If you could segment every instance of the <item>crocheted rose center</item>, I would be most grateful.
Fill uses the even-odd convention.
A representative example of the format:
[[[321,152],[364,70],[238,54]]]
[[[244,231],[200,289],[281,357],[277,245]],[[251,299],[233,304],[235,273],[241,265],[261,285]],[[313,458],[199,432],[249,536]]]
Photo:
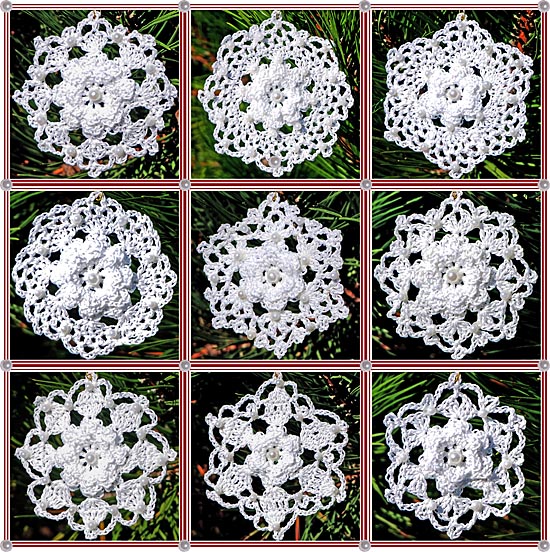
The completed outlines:
[[[112,245],[108,237],[101,234],[90,234],[83,240],[77,237],[61,252],[59,260],[52,263],[50,281],[59,288],[55,297],[67,310],[78,309],[79,317],[98,321],[103,317],[118,319],[132,306],[131,293],[136,289],[137,277],[130,268],[131,260],[121,244]]]
[[[425,91],[421,90],[418,99],[418,114],[420,118],[428,117],[434,120],[439,119],[441,126],[445,126],[452,131],[455,127],[466,126],[465,122],[483,119],[483,111],[487,96],[487,92],[490,88],[490,83],[484,82],[482,78],[474,73],[472,68],[465,66],[466,60],[461,60],[452,64],[448,72],[437,68],[426,72],[427,81]]]
[[[288,62],[276,57],[268,63],[263,63],[250,70],[250,81],[243,87],[242,97],[245,107],[245,119],[256,124],[261,123],[265,129],[271,129],[280,130],[284,125],[299,126],[304,112],[310,108],[311,96],[307,86],[311,86],[312,80],[308,70],[290,66]]]
[[[282,308],[290,300],[295,300],[305,287],[299,255],[294,252],[282,250],[277,246],[270,244],[255,248],[247,248],[240,253],[243,258],[238,270],[241,277],[239,298],[248,300],[255,303],[263,302],[270,303],[282,302]]]

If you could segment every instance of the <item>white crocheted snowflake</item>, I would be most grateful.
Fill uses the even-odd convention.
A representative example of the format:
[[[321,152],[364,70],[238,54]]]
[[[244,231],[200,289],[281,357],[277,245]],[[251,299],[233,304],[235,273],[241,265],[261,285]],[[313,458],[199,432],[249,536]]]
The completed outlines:
[[[490,35],[474,21],[466,21],[461,13],[456,20],[448,23],[431,38],[418,38],[388,52],[386,67],[388,92],[384,103],[386,131],[384,137],[405,148],[424,153],[427,159],[449,173],[452,178],[458,178],[472,170],[476,164],[483,162],[488,155],[497,156],[525,139],[526,109],[524,101],[529,91],[529,80],[532,74],[532,59],[514,47],[503,43],[495,43]]]
[[[405,337],[422,337],[426,345],[435,345],[455,359],[460,359],[488,343],[513,338],[516,334],[520,311],[524,306],[525,298],[531,295],[537,275],[524,260],[522,247],[518,243],[518,233],[514,225],[514,217],[506,213],[492,212],[485,206],[475,207],[471,201],[461,197],[461,193],[454,193],[436,209],[431,209],[425,214],[399,215],[396,220],[395,233],[396,238],[373,272],[386,296],[390,309],[386,316],[396,321],[398,335]]]
[[[339,467],[345,458],[344,449],[348,441],[347,424],[332,412],[315,408],[309,397],[298,392],[295,382],[281,380],[281,376],[275,376],[262,384],[254,395],[246,395],[234,405],[223,405],[216,416],[208,413],[209,437],[214,449],[210,454],[209,469],[204,477],[209,489],[206,496],[227,508],[238,508],[243,517],[252,520],[256,529],[271,531],[275,540],[281,540],[299,515],[312,515],[346,499],[345,478]]]
[[[34,506],[35,515],[54,520],[66,520],[72,530],[84,532],[86,539],[93,539],[111,532],[117,523],[127,526],[133,525],[142,517],[150,521],[155,515],[156,492],[154,487],[165,478],[168,463],[178,456],[170,447],[165,437],[154,429],[158,420],[146,397],[127,392],[112,392],[112,383],[91,373],[87,378],[77,381],[66,394],[63,390],[54,390],[46,397],[36,397],[34,415],[35,425],[26,436],[23,446],[17,449],[15,454],[33,480],[28,487],[27,493]]]
[[[28,123],[35,130],[35,139],[40,150],[63,158],[65,164],[88,170],[91,177],[95,177],[132,157],[158,153],[158,131],[164,128],[163,113],[173,106],[177,91],[166,76],[164,65],[157,57],[156,43],[154,37],[134,31],[130,32],[120,24],[114,27],[96,12],[91,13],[75,27],[66,27],[60,35],[34,39],[35,52],[33,62],[28,71],[30,78],[12,97],[29,113]],[[79,50],[85,53],[79,57]]]
[[[388,488],[385,492],[386,499],[403,510],[413,512],[419,519],[428,520],[439,531],[446,532],[451,539],[457,539],[463,531],[471,529],[478,520],[485,520],[491,515],[503,517],[509,514],[512,505],[522,501],[525,480],[520,467],[523,460],[525,418],[510,407],[499,405],[499,397],[485,396],[478,385],[461,382],[459,374],[453,373],[447,382],[440,384],[434,394],[426,394],[420,403],[408,403],[401,407],[397,414],[391,413],[384,418],[390,464],[386,473]]]
[[[94,192],[86,198],[77,200],[71,205],[58,205],[35,219],[28,243],[17,255],[12,272],[16,293],[25,299],[25,316],[36,334],[61,341],[70,352],[89,359],[108,354],[118,346],[142,343],[146,338],[155,334],[163,315],[162,309],[171,299],[178,276],[171,270],[169,258],[161,252],[160,239],[149,217],[136,211],[126,211],[114,200]]]
[[[282,19],[280,11],[274,11],[271,17],[258,26],[254,25],[247,31],[240,31],[224,38],[218,51],[213,74],[206,80],[204,89],[197,94],[215,128],[216,152],[240,158],[247,164],[254,163],[262,170],[277,176],[290,172],[294,166],[308,160],[312,160],[319,154],[330,157],[340,124],[348,118],[348,110],[353,104],[350,88],[340,70],[331,44],[328,40],[310,35]]]
[[[283,357],[290,345],[301,343],[313,330],[325,331],[331,323],[347,317],[348,309],[343,302],[343,287],[338,276],[343,264],[341,256],[341,232],[323,226],[318,222],[300,216],[299,208],[281,200],[276,193],[270,193],[257,209],[249,209],[246,217],[235,225],[223,224],[213,236],[198,245],[197,250],[203,255],[205,262],[204,271],[211,285],[205,292],[213,317],[212,324],[214,328],[226,328],[247,336],[257,347],[273,351],[278,358]]]

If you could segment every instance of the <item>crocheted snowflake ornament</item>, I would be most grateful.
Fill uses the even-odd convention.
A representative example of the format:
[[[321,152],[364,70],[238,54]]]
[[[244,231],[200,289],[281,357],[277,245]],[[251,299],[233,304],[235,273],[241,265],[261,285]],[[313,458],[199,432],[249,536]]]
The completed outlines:
[[[158,132],[164,128],[163,113],[173,106],[177,91],[166,75],[163,63],[157,59],[156,43],[154,37],[134,31],[130,32],[120,24],[114,27],[96,11],[91,13],[75,27],[66,27],[60,35],[34,39],[35,52],[33,62],[27,71],[30,77],[18,91],[13,94],[13,99],[29,113],[28,123],[35,130],[35,139],[40,150],[63,158],[65,164],[89,171],[89,176],[96,177],[118,164],[122,164],[131,158],[158,153]]]
[[[462,13],[455,21],[449,22],[431,38],[418,38],[388,52],[386,67],[388,92],[384,103],[386,131],[384,135],[387,140],[395,142],[401,147],[424,153],[427,159],[449,173],[452,178],[459,178],[473,169],[475,165],[484,161],[488,155],[497,156],[525,139],[526,109],[524,101],[529,91],[529,80],[532,74],[532,59],[514,47],[503,43],[495,43],[490,35],[474,21],[467,21]]]
[[[516,334],[520,311],[524,306],[525,298],[531,295],[537,275],[524,260],[522,247],[518,243],[518,233],[514,225],[514,217],[506,213],[492,212],[485,206],[475,207],[471,201],[461,197],[461,193],[455,192],[436,209],[431,209],[425,214],[399,215],[396,220],[395,233],[396,238],[373,272],[386,296],[387,303],[391,307],[386,316],[396,321],[398,335],[405,337],[421,337],[426,345],[435,345],[455,359],[460,359],[488,343],[513,338]]]
[[[258,26],[254,25],[247,31],[240,31],[224,38],[218,51],[213,73],[197,95],[214,126],[215,150],[219,153],[241,158],[246,164],[255,163],[257,167],[277,177],[292,170],[294,166],[308,160],[312,160],[320,154],[327,158],[331,155],[341,121],[346,120],[353,101],[344,73],[339,70],[338,63],[331,44],[328,40],[310,35],[282,19],[280,11],[274,11],[271,17]]]
[[[485,396],[478,385],[461,382],[459,374],[453,373],[447,382],[440,384],[434,394],[426,394],[420,403],[408,403],[401,407],[397,414],[391,413],[384,418],[390,464],[386,473],[388,488],[385,492],[386,499],[403,510],[413,512],[419,519],[428,520],[439,531],[446,532],[451,539],[457,539],[463,531],[471,529],[478,520],[485,520],[491,515],[503,517],[509,514],[512,505],[522,501],[525,481],[520,467],[523,460],[525,418],[510,407],[499,405],[499,397]]]
[[[249,209],[246,217],[235,225],[223,224],[213,236],[198,245],[197,250],[203,255],[205,262],[204,271],[211,285],[205,292],[205,297],[210,303],[213,327],[231,329],[238,334],[245,334],[257,347],[273,351],[280,359],[292,344],[302,343],[313,330],[325,331],[331,323],[347,317],[348,309],[343,302],[343,289],[338,272],[343,266],[341,255],[341,232],[323,226],[318,222],[300,216],[299,208],[281,200],[276,193],[270,193],[257,209]]]
[[[254,522],[255,529],[271,531],[275,540],[281,540],[299,515],[312,515],[346,498],[346,482],[340,466],[345,457],[344,449],[348,441],[347,424],[331,411],[316,409],[309,397],[298,392],[295,382],[281,380],[281,376],[275,376],[263,383],[254,395],[246,395],[235,404],[222,406],[217,415],[208,414],[209,438],[214,448],[209,457],[209,469],[204,477],[209,489],[206,496],[227,508],[238,508],[242,516]]]
[[[146,338],[155,334],[163,315],[162,309],[171,299],[178,276],[171,270],[169,258],[161,252],[160,239],[149,217],[136,211],[125,211],[120,204],[101,193],[94,192],[86,198],[77,200],[71,205],[58,205],[35,219],[27,245],[17,254],[12,273],[17,294],[24,298],[24,312],[35,333],[61,342],[72,353],[89,359],[108,354],[118,346],[142,343]]]
[[[26,492],[35,506],[34,511],[37,516],[55,520],[66,520],[72,530],[84,531],[85,539],[93,539],[111,532],[117,523],[127,526],[133,525],[142,517],[150,521],[155,515],[156,492],[154,487],[166,477],[167,463],[178,456],[170,447],[165,437],[154,429],[158,420],[146,397],[127,392],[112,392],[112,383],[91,373],[87,378],[77,381],[66,394],[63,390],[54,390],[45,397],[36,397],[34,415],[35,426],[26,436],[23,446],[17,449],[15,454],[33,480]]]

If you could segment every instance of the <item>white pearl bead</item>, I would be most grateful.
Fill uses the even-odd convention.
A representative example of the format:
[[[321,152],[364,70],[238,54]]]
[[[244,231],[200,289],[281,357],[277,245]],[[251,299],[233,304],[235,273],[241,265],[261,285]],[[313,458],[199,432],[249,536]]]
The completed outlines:
[[[42,403],[42,410],[47,413],[47,412],[51,412],[53,406],[51,402],[52,401],[46,400]]]
[[[79,227],[82,223],[83,220],[81,215],[77,213],[75,213],[70,216],[70,222],[71,226],[75,227]]]
[[[271,95],[271,101],[277,103],[278,103],[282,101],[283,97],[282,93],[279,91],[274,91]]]
[[[152,264],[158,262],[158,257],[156,254],[152,253],[151,253],[147,255],[145,259],[147,263]]]
[[[46,125],[48,121],[46,116],[43,114],[41,114],[36,117],[37,124],[41,126],[45,126]]]
[[[138,414],[142,413],[143,409],[142,406],[138,403],[134,403],[133,405],[132,403],[131,409],[132,413],[137,414]]]
[[[252,329],[248,331],[246,335],[247,335],[247,339],[252,340],[256,339],[257,333],[254,329]]]
[[[69,411],[73,410],[74,404],[73,406],[73,402],[69,399],[67,399],[64,406],[67,411]]]
[[[65,323],[61,325],[60,329],[60,333],[64,336],[66,336],[71,333],[72,328],[70,324],[66,323]]]
[[[100,276],[95,272],[88,272],[85,277],[86,281],[89,285],[93,287],[97,287],[99,285],[100,281]]]
[[[448,454],[448,464],[453,465],[455,466],[460,464],[463,460],[463,456],[461,452],[460,451],[455,449],[455,450],[450,451]]]
[[[147,303],[150,309],[154,310],[158,309],[158,302],[154,299],[149,299]]]
[[[123,34],[120,32],[116,31],[112,33],[111,37],[113,41],[113,42],[118,43],[122,42],[123,38]]]
[[[145,120],[145,125],[150,128],[156,127],[157,125],[157,118],[151,115],[149,115]]]
[[[428,405],[424,410],[425,414],[429,415],[431,416],[436,414],[436,408],[432,405]]]
[[[31,453],[29,450],[25,449],[21,449],[19,453],[19,456],[23,459],[27,460],[31,457]]]
[[[50,250],[47,247],[42,245],[37,248],[37,253],[42,256],[47,256],[50,254]]]
[[[493,85],[492,84],[492,83],[488,81],[484,81],[482,84],[482,89],[486,91],[491,90]]]
[[[420,109],[418,112],[418,114],[419,118],[423,119],[426,118],[427,114],[426,110],[424,109]]]
[[[488,416],[488,413],[486,409],[484,408],[483,408],[479,410],[478,415],[482,418],[484,418]]]
[[[279,460],[280,456],[280,452],[278,448],[277,447],[273,447],[269,449],[268,450],[266,454],[267,459],[273,462],[275,462]]]
[[[67,46],[68,46],[71,48],[75,47],[77,44],[77,39],[75,36],[71,36],[67,38],[66,42]]]
[[[472,333],[476,335],[479,335],[481,332],[481,327],[479,323],[477,322],[476,322],[472,324]]]
[[[308,295],[303,293],[300,297],[300,301],[301,303],[306,305],[309,304],[310,300],[309,296]]]
[[[47,292],[43,289],[37,289],[34,294],[36,299],[40,300],[41,299],[45,297],[46,293]]]
[[[307,322],[306,325],[306,331],[310,333],[314,331],[316,328],[315,324],[311,322]]]
[[[76,157],[78,152],[77,148],[76,147],[71,145],[66,148],[66,154],[70,157]]]
[[[508,97],[508,103],[512,104],[512,105],[517,103],[518,101],[518,96],[513,94]]]
[[[85,460],[87,464],[92,465],[96,465],[98,458],[97,459],[97,454],[93,452],[88,452],[85,456]]]
[[[269,165],[274,168],[279,168],[281,165],[281,158],[277,156],[271,156],[269,160]]]
[[[280,273],[278,269],[274,268],[272,268],[267,270],[266,275],[266,279],[269,283],[274,284],[280,281],[281,279]]]
[[[155,64],[153,63],[148,63],[145,68],[146,73],[150,75],[156,75],[158,72],[158,70]]]
[[[471,509],[475,512],[480,512],[483,510],[483,506],[482,502],[478,500],[474,500],[471,504]]]
[[[321,461],[323,460],[323,456],[322,452],[316,452],[315,456],[315,460],[317,461]]]
[[[118,145],[118,146],[115,147],[113,151],[114,155],[118,158],[120,158],[124,156],[126,152],[123,146]]]
[[[512,292],[508,291],[504,291],[501,293],[501,297],[503,301],[508,302],[512,297]]]
[[[271,319],[275,322],[277,322],[281,320],[281,313],[278,311],[272,311],[271,314]]]
[[[34,73],[34,77],[37,81],[42,82],[44,81],[46,77],[46,73],[42,70],[36,70]]]
[[[456,101],[460,99],[461,95],[459,90],[456,88],[452,88],[448,90],[446,95],[448,99],[452,101]]]
[[[501,465],[506,469],[508,469],[512,467],[513,466],[513,462],[508,456],[504,456]]]
[[[89,99],[93,102],[99,102],[103,99],[103,95],[102,91],[98,88],[93,88],[89,90],[88,95]]]
[[[506,249],[505,254],[505,258],[509,260],[514,259],[515,257],[515,248],[514,246],[510,246]]]
[[[446,273],[446,277],[447,281],[451,284],[456,284],[460,282],[462,278],[462,276],[460,270],[456,268],[450,268]]]
[[[241,289],[238,293],[238,296],[240,300],[244,301],[248,298],[247,297],[246,293],[242,290]]]
[[[145,504],[141,503],[136,508],[136,512],[139,514],[144,514],[147,510],[147,508]]]

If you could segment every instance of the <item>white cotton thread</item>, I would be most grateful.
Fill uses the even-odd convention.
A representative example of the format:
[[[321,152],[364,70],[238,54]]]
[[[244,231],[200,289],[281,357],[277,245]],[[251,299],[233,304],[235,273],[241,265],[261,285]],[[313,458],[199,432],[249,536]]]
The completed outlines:
[[[162,309],[171,299],[178,278],[171,268],[169,258],[161,252],[161,242],[150,218],[136,211],[125,211],[119,203],[101,193],[93,192],[87,198],[79,199],[70,205],[57,205],[34,220],[27,245],[17,254],[12,272],[16,293],[24,299],[25,315],[36,334],[61,341],[67,350],[87,359],[109,354],[118,346],[138,344],[157,333],[162,317]],[[132,270],[132,260],[137,264],[137,270]]]
[[[526,110],[525,99],[529,91],[529,80],[532,75],[532,59],[514,47],[503,43],[495,43],[490,34],[474,21],[466,20],[464,14],[459,14],[456,20],[448,23],[431,38],[418,38],[388,52],[386,66],[388,91],[384,103],[386,131],[384,137],[404,148],[423,153],[428,160],[448,172],[452,178],[461,178],[489,156],[497,156],[525,139]]]
[[[337,502],[342,502],[346,496],[346,482],[340,466],[344,460],[348,425],[332,412],[315,408],[309,396],[298,393],[296,384],[291,381],[283,381],[280,375],[275,375],[260,386],[254,395],[246,395],[235,404],[222,406],[217,415],[208,414],[206,421],[209,427],[209,438],[214,448],[210,454],[209,467],[204,479],[208,487],[207,496],[226,508],[237,508],[246,519],[253,521],[255,528],[272,532],[274,540],[281,540],[299,515],[311,515],[330,508]],[[265,431],[255,429],[254,424],[258,420],[267,426]],[[258,479],[265,490],[256,493],[254,484]]]
[[[346,120],[353,101],[350,88],[341,72],[331,43],[326,39],[309,35],[283,19],[280,11],[274,11],[270,18],[260,24],[227,36],[222,40],[213,69],[198,97],[215,128],[214,135],[216,142],[215,149],[218,153],[241,158],[245,164],[254,163],[259,169],[278,177],[293,170],[294,166],[307,160],[311,161],[319,155],[330,157],[341,121]]]
[[[272,192],[257,208],[248,210],[246,217],[234,225],[222,224],[216,233],[198,245],[197,251],[203,255],[205,263],[204,271],[210,283],[205,292],[213,316],[212,327],[230,329],[254,341],[256,347],[272,351],[279,358],[285,355],[290,345],[302,343],[313,330],[325,331],[336,320],[346,318],[349,312],[343,301],[343,288],[338,274],[343,265],[341,254],[341,232],[324,227],[317,221],[301,217],[299,208],[281,200],[278,194]]]
[[[152,520],[155,514],[156,494],[155,488],[166,476],[168,463],[178,457],[164,436],[154,429],[158,421],[157,414],[151,409],[147,398],[130,392],[113,392],[110,381],[89,373],[86,378],[77,381],[67,393],[61,390],[51,391],[47,397],[36,397],[34,415],[35,426],[26,436],[23,446],[17,449],[15,455],[33,480],[28,486],[27,495],[35,506],[34,512],[38,516],[54,520],[66,520],[73,531],[83,531],[86,539],[93,539],[111,532],[118,523],[127,526],[133,525],[141,519]],[[111,423],[106,423],[97,417],[107,410]],[[73,410],[82,418],[79,423],[73,423],[71,415]],[[82,502],[73,500],[73,495],[85,497]],[[58,476],[54,475],[54,470],[60,470]],[[143,415],[149,420],[144,424]]]
[[[397,414],[388,414],[384,420],[390,465],[385,473],[388,487],[385,491],[386,499],[401,510],[413,512],[417,518],[429,521],[435,529],[447,533],[452,540],[459,538],[463,531],[469,530],[480,520],[487,520],[491,515],[503,517],[509,514],[512,506],[522,501],[525,481],[521,468],[523,461],[525,419],[511,407],[500,405],[499,398],[484,394],[478,385],[462,382],[459,373],[452,373],[447,381],[439,385],[434,394],[426,394],[420,403],[407,403],[400,408]],[[428,490],[428,480],[434,480],[436,491]],[[444,423],[433,421],[432,416],[445,419]],[[470,498],[467,492],[478,493],[478,498]],[[516,483],[511,483],[510,474],[514,476]],[[504,415],[507,419],[506,424],[500,421]],[[407,495],[413,495],[417,499],[413,501]]]
[[[438,207],[423,214],[401,215],[396,218],[395,239],[373,272],[387,296],[386,301],[390,307],[387,316],[396,322],[398,336],[422,338],[426,345],[436,346],[458,360],[491,342],[514,338],[517,328],[520,314],[538,276],[526,263],[513,216],[507,213],[492,212],[485,206],[476,207],[472,201],[462,198],[461,192],[455,192]]]
[[[14,100],[28,112],[28,125],[35,129],[35,139],[40,150],[63,158],[65,164],[87,170],[90,177],[96,177],[117,165],[124,164],[129,158],[156,154],[158,150],[158,131],[164,128],[163,113],[172,108],[178,92],[166,75],[164,65],[157,57],[156,41],[153,36],[131,31],[121,25],[114,27],[97,13],[91,13],[75,27],[66,27],[60,36],[38,37],[34,39],[35,52],[32,65],[28,69],[29,79],[13,95]],[[105,51],[107,47],[114,48],[118,55],[111,60]],[[74,57],[74,48],[82,49],[84,56]]]

